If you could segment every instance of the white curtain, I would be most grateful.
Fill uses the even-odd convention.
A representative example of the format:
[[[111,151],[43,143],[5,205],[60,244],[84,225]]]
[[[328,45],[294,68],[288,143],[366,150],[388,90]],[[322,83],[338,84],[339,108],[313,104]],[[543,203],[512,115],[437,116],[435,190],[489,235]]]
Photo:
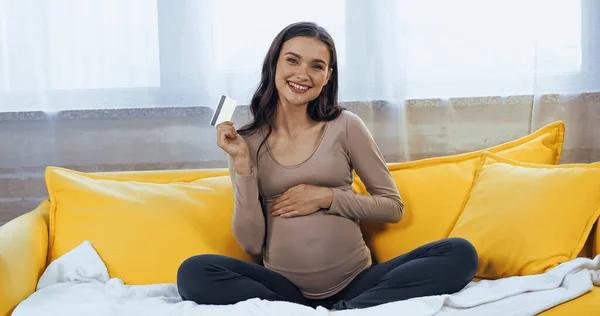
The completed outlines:
[[[393,159],[406,160],[473,149],[510,139],[528,132],[550,121],[562,119],[586,135],[570,133],[572,149],[588,148],[587,155],[600,155],[596,124],[600,118],[600,0],[376,0],[306,0],[299,2],[270,0],[0,0],[0,112],[41,111],[50,113],[67,110],[196,106],[214,106],[222,93],[246,105],[258,82],[262,60],[273,37],[285,26],[295,21],[308,20],[322,24],[332,35],[338,48],[340,75],[340,100],[362,115],[375,133],[395,135],[387,145]],[[505,133],[507,126],[514,126],[512,135]]]

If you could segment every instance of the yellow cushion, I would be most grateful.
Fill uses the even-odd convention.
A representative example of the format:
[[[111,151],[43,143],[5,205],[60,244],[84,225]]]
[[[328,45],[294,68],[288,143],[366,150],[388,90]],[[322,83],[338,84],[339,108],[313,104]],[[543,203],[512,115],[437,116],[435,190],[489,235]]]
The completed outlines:
[[[91,177],[102,179],[108,179],[124,181],[133,181],[155,183],[187,182],[205,178],[221,176],[228,176],[229,172],[227,168],[217,168],[215,169],[187,169],[159,170],[137,171],[127,171],[107,172],[93,173]]]
[[[519,162],[490,153],[483,153],[481,163],[476,173],[472,188],[466,200],[464,209],[449,237],[462,237],[474,244],[479,256],[479,268],[475,277],[494,279],[520,275],[543,273],[563,262],[576,258],[583,247],[600,213],[600,163],[590,164],[569,164],[557,165],[535,164]]]
[[[361,223],[365,239],[378,261],[384,262],[427,243],[447,237],[460,214],[464,200],[469,191],[481,154],[484,150],[480,151],[403,163],[393,163],[388,165],[405,205],[403,219],[397,224],[387,224],[368,222]],[[561,155],[564,138],[564,122],[558,121],[545,126],[525,137],[490,148],[486,150],[520,161],[535,163],[558,164]],[[357,192],[367,194],[366,190],[360,178],[356,178]]]
[[[222,254],[245,260],[252,260],[236,243],[231,230],[231,219],[233,211],[233,194],[229,176],[218,176],[200,171],[190,171],[186,173],[133,173],[125,177],[116,175],[88,174],[50,166],[46,171],[46,181],[50,197],[50,236],[49,262],[53,261],[86,240],[90,241],[106,264],[111,277],[117,277],[130,284],[175,283],[178,266],[189,256],[208,253]],[[144,178],[150,182],[137,181]]]

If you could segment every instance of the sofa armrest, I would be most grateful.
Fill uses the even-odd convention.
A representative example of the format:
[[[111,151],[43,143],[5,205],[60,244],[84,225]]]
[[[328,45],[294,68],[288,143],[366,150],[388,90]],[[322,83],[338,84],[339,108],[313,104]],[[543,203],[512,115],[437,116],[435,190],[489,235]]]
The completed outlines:
[[[34,210],[14,219],[0,227],[0,316],[9,316],[17,305],[35,291],[39,279],[46,267],[48,244],[48,213],[50,202],[44,201]]]

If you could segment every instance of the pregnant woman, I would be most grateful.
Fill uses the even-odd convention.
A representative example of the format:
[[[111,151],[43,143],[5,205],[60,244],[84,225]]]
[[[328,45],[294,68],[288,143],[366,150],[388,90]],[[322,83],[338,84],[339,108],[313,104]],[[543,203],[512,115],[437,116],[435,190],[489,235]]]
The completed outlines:
[[[295,23],[282,30],[273,41],[264,61],[261,81],[251,101],[252,122],[237,131],[230,121],[217,125],[217,143],[228,155],[229,167],[234,193],[233,233],[240,246],[249,254],[262,256],[262,263],[258,264],[218,255],[197,255],[186,260],[179,268],[177,281],[181,298],[201,304],[232,304],[252,298],[276,301],[288,301],[313,307],[320,306],[335,310],[362,308],[415,297],[457,292],[471,281],[477,269],[477,252],[467,240],[455,238],[432,242],[383,263],[372,263],[370,251],[363,239],[359,224],[361,220],[395,223],[401,220],[403,213],[403,202],[382,155],[362,120],[356,115],[340,107],[337,102],[338,84],[337,58],[334,42],[325,29],[313,23]],[[365,183],[369,196],[352,192],[353,170]]]

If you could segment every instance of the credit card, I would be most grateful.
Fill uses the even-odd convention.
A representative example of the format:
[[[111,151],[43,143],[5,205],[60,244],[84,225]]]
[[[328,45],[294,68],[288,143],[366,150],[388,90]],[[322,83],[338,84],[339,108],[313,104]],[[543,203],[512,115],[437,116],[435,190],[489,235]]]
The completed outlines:
[[[225,121],[231,121],[236,107],[238,102],[224,95],[222,95],[218,104],[213,114],[210,124],[211,126],[215,126]]]

